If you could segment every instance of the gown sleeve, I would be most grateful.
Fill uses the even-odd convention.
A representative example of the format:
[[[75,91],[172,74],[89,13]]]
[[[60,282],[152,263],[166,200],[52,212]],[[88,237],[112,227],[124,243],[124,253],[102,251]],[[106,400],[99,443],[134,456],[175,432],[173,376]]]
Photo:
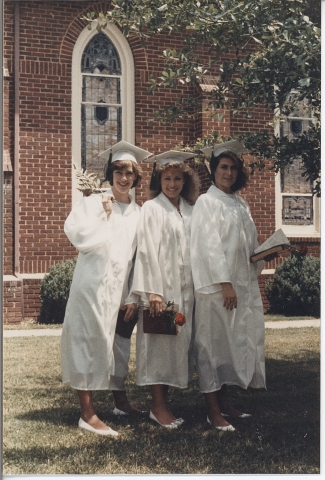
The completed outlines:
[[[231,278],[227,263],[223,245],[220,238],[219,232],[222,222],[222,214],[219,202],[213,200],[213,205],[206,194],[198,198],[194,207],[191,222],[191,237],[190,250],[192,271],[195,290],[201,293],[209,293],[220,290],[220,283],[227,282],[231,282]]]
[[[148,201],[143,205],[137,229],[137,252],[133,277],[132,293],[140,295],[142,300],[147,304],[150,292],[163,296],[163,282],[159,262],[159,252],[160,240],[162,233],[163,219],[162,214],[154,201]]]
[[[72,244],[77,248],[79,252],[86,253],[99,247],[108,241],[111,220],[110,216],[108,219],[101,202],[101,195],[92,195],[88,197],[84,197],[78,201],[67,218],[64,225],[64,231]]]
[[[132,288],[134,273],[135,259],[136,255],[134,255],[134,258],[131,270],[129,276],[127,280],[126,297],[122,302],[121,306],[127,305],[133,303],[138,304],[140,300],[140,298],[138,294],[132,292]]]
[[[251,256],[255,250],[259,245],[258,238],[258,234],[254,221],[252,217],[250,208],[247,202],[242,198],[238,196],[238,198],[243,206],[244,207],[241,207],[245,209],[249,219],[250,223],[246,225],[246,228],[252,230],[252,246],[253,244],[252,251],[248,253]],[[259,260],[258,262],[252,263],[251,262],[251,266],[257,278],[260,274],[261,274],[265,266],[265,264],[264,260]]]

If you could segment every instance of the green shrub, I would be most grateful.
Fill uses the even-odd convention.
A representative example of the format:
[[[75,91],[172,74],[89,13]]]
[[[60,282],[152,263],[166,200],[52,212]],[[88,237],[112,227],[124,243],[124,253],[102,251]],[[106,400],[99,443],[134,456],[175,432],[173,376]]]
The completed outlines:
[[[45,275],[41,283],[41,293],[40,298],[42,305],[40,317],[40,323],[50,324],[51,323],[62,323],[63,321],[73,275],[76,263],[76,259],[72,259],[57,264],[51,267],[49,274]]]
[[[306,256],[296,253],[284,261],[281,265],[277,267],[273,278],[268,280],[265,286],[266,294],[270,304],[269,313],[276,313],[291,316],[311,316],[320,317],[320,259],[312,256]]]

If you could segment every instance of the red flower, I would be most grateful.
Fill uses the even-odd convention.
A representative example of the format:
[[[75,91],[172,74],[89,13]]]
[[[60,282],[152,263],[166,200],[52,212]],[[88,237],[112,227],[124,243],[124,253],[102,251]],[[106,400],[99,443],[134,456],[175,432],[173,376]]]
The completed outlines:
[[[184,315],[180,313],[178,313],[176,314],[175,323],[180,326],[181,326],[185,324],[186,323],[186,319]]]

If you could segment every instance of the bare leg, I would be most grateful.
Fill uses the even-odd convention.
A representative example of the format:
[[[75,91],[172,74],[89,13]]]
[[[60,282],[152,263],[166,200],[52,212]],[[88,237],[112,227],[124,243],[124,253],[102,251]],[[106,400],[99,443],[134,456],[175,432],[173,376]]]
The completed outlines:
[[[173,414],[169,408],[167,401],[168,395],[168,386],[159,384],[157,385],[151,385],[152,402],[152,406],[151,410],[154,415],[161,424],[166,425],[171,424],[177,418]]]
[[[221,414],[221,411],[219,406],[218,399],[217,391],[214,392],[204,393],[204,395],[208,410],[208,417],[212,425],[217,427],[218,426],[228,426],[229,424]]]
[[[227,389],[227,385],[223,385],[219,391],[217,392],[218,402],[222,413],[233,416],[240,416],[242,413],[231,406],[229,402]]]
[[[94,410],[92,398],[92,391],[77,390],[78,395],[81,409],[81,418],[87,423],[94,428],[100,430],[107,430],[110,428],[106,424],[99,419]]]
[[[134,407],[130,404],[126,394],[126,390],[112,390],[113,395],[116,408],[122,411],[131,414],[143,413],[138,408]]]

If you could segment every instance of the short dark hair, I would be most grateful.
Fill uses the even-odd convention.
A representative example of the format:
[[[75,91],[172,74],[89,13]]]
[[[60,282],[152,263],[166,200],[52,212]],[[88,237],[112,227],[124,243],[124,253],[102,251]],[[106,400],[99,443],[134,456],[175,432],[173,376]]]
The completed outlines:
[[[235,192],[247,186],[248,180],[248,174],[246,169],[244,166],[244,162],[237,155],[230,151],[226,151],[221,153],[216,157],[212,154],[210,161],[210,177],[213,183],[215,180],[215,172],[222,158],[228,158],[234,161],[238,169],[238,175],[235,183],[231,187],[231,192]]]
[[[150,190],[150,198],[154,198],[158,196],[162,191],[161,184],[161,176],[163,172],[169,169],[177,170],[184,174],[184,185],[180,194],[181,197],[187,201],[190,205],[194,205],[195,202],[199,194],[199,179],[197,174],[192,168],[185,164],[181,163],[172,163],[161,166],[163,167],[156,166],[156,182],[158,188],[154,190]]]
[[[105,181],[109,181],[110,185],[113,186],[113,174],[114,170],[122,170],[128,167],[131,162],[133,172],[136,176],[135,180],[131,188],[135,187],[138,185],[142,178],[142,170],[140,166],[136,162],[129,160],[119,160],[108,164],[106,168],[105,179]]]

